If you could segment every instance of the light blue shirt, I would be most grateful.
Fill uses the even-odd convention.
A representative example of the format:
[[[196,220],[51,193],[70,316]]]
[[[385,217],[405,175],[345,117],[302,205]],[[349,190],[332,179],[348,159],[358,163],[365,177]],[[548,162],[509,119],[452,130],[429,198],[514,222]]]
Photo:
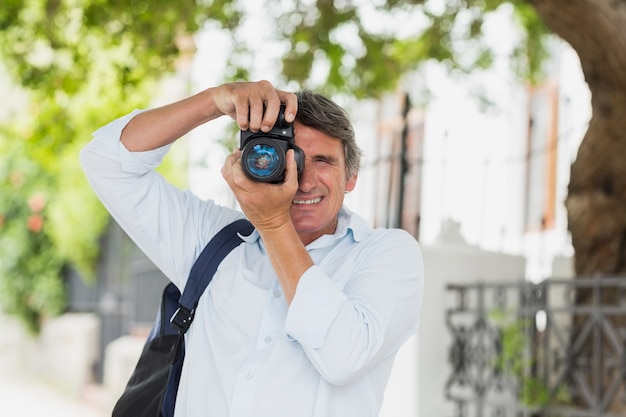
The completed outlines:
[[[417,331],[423,288],[423,265],[420,249],[414,238],[400,229],[369,229],[364,220],[344,207],[339,214],[338,227],[333,235],[325,235],[308,245],[307,249],[315,264],[301,278],[291,305],[287,304],[257,231],[251,235],[222,262],[209,287],[200,300],[193,324],[186,336],[186,357],[178,394],[175,415],[181,417],[371,417],[378,415],[395,355],[402,344]],[[183,287],[194,261],[211,237],[227,224],[244,216],[241,212],[200,199],[190,192],[178,190],[155,171],[169,147],[147,152],[129,152],[119,141],[122,130],[136,111],[108,124],[94,133],[94,139],[81,151],[81,163],[95,192],[118,223],[155,264],[179,287]]]

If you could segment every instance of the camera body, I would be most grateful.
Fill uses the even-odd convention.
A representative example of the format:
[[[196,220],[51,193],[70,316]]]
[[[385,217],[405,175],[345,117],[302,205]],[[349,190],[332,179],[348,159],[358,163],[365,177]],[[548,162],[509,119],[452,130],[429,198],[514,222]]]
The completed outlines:
[[[266,133],[260,131],[254,132],[249,130],[241,131],[240,144],[242,169],[249,178],[255,181],[277,184],[283,182],[285,178],[286,152],[293,148],[299,176],[304,168],[304,152],[295,144],[293,124],[285,121],[284,114],[285,106],[281,105],[277,121],[271,130]]]

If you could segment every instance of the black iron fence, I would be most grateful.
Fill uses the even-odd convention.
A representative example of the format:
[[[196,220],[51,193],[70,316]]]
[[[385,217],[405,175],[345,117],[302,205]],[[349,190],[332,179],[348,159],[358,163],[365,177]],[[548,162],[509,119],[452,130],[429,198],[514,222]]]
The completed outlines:
[[[565,417],[626,417],[626,277],[580,277],[572,279],[547,280],[537,284],[528,282],[504,283],[481,283],[470,285],[449,285],[447,289],[453,296],[454,304],[446,309],[446,324],[452,338],[449,354],[450,372],[445,389],[447,400],[455,404],[455,417],[506,417],[510,416]]]

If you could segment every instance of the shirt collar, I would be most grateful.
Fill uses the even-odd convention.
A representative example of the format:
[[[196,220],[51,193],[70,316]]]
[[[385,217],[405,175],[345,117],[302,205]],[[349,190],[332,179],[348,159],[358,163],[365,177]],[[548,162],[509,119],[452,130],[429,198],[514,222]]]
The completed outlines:
[[[364,237],[367,231],[367,224],[365,220],[345,206],[343,206],[338,215],[338,221],[336,231],[331,235],[323,235],[308,245],[307,248],[312,249],[324,247],[330,245],[337,240],[342,238],[349,233],[351,233],[354,240],[357,242],[361,241]],[[247,236],[242,236],[243,241],[247,243],[252,243],[257,241],[261,237],[255,228],[251,235]]]
[[[343,206],[338,215],[338,220],[335,232],[331,235],[324,235],[312,242],[307,247],[307,249],[315,249],[329,246],[351,233],[353,239],[357,242],[363,239],[366,232],[367,226],[365,220],[350,210],[345,206]]]

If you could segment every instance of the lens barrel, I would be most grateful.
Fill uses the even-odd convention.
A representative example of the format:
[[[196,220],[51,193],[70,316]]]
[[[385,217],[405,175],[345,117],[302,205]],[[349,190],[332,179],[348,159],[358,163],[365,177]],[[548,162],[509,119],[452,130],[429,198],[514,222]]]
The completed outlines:
[[[241,162],[244,173],[254,181],[278,184],[285,180],[286,154],[289,149],[293,149],[298,175],[302,173],[304,166],[304,153],[295,143],[293,123],[287,123],[284,117],[285,105],[282,103],[275,126],[268,132],[253,132],[248,130],[240,132],[240,148],[242,152]]]
[[[285,161],[286,143],[284,140],[279,140],[263,137],[257,137],[247,142],[243,150],[241,159],[244,172],[252,179],[261,182],[278,183],[284,180]]]

